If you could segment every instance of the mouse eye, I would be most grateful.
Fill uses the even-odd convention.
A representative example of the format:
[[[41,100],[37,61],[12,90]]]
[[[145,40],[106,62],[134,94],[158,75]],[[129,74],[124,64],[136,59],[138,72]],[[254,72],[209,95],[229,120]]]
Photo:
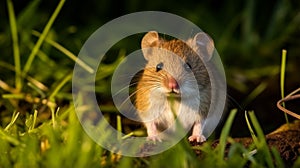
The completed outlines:
[[[192,70],[192,67],[189,63],[185,63],[184,66],[185,70],[189,72],[190,71]]]
[[[160,71],[160,69],[161,71],[163,67],[163,63],[161,61],[160,63],[156,65],[156,72]]]

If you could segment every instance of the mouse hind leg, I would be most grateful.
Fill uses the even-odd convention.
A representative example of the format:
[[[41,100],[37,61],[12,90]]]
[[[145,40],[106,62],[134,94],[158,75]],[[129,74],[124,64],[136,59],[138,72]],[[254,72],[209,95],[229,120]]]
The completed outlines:
[[[205,135],[204,137],[202,134],[202,125],[201,121],[196,121],[193,126],[192,134],[193,135],[189,136],[188,140],[192,142],[193,141],[199,142],[203,142],[206,141]]]

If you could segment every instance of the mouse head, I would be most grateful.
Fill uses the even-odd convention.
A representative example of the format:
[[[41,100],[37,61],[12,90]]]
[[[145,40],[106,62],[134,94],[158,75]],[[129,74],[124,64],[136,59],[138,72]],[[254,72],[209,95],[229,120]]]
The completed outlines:
[[[213,54],[214,48],[214,43],[210,36],[203,32],[202,32],[195,34],[194,38],[188,39],[186,42],[186,44],[190,47],[205,61],[209,61],[211,58]],[[143,49],[148,48],[157,47],[161,48],[163,45],[165,41],[159,37],[159,34],[155,31],[149,31],[143,38],[141,44],[141,48]],[[145,53],[146,50],[143,50],[144,56],[147,61],[150,55],[151,57],[151,53],[147,53],[150,52],[151,52],[151,50],[147,50]]]
[[[209,78],[205,67],[202,60],[209,60],[212,54],[214,48],[213,41],[204,33],[198,33],[194,38],[184,42],[180,40],[176,40],[166,41],[160,38],[157,32],[151,31],[144,36],[141,44],[144,56],[148,62],[144,71],[143,80],[147,81],[157,88],[157,92],[169,95],[182,96],[193,96],[196,94],[195,90],[202,90],[209,82]]]

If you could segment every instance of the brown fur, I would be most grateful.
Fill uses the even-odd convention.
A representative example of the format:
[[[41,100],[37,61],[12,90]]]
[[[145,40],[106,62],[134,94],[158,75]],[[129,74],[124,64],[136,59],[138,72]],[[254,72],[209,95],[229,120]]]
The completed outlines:
[[[169,88],[166,85],[170,77],[174,77],[180,85],[184,86],[179,90],[191,94],[191,96],[185,94],[189,98],[182,98],[182,95],[175,98],[175,103],[176,115],[179,108],[181,100],[184,99],[191,106],[190,109],[200,109],[196,111],[196,115],[187,112],[187,116],[182,119],[183,125],[187,122],[187,125],[194,124],[194,122],[200,122],[204,120],[209,110],[211,93],[211,87],[208,73],[198,53],[185,42],[178,40],[165,41],[159,38],[157,34],[153,34],[148,33],[144,38],[142,42],[142,48],[151,47],[148,51],[143,51],[144,55],[148,62],[137,86],[136,99],[135,104],[142,121],[145,122],[147,129],[152,129],[146,123],[153,122],[157,127],[168,128],[173,123],[174,117],[171,113],[170,103],[166,97],[168,97]],[[193,96],[193,92],[197,91],[193,87],[188,85],[189,79],[191,82],[195,78],[197,84],[200,97]],[[155,66],[161,62],[164,64],[164,68],[157,72]],[[192,67],[190,71],[184,68],[186,62]],[[194,107],[193,102],[196,102],[200,100],[200,107]],[[148,137],[149,135],[149,130],[148,131]],[[149,119],[149,121],[145,120]]]

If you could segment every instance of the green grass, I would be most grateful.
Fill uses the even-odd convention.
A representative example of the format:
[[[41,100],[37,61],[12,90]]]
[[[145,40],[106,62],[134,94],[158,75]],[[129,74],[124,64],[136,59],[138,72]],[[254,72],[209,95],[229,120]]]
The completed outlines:
[[[282,167],[283,163],[276,149],[268,149],[263,132],[254,113],[250,112],[245,114],[250,134],[254,142],[248,149],[236,142],[230,136],[231,126],[238,111],[232,110],[223,128],[220,138],[220,144],[215,148],[210,147],[213,141],[209,141],[202,146],[192,146],[184,139],[170,149],[160,154],[143,158],[124,157],[110,152],[98,145],[84,132],[77,118],[72,100],[71,89],[72,70],[75,62],[89,72],[94,72],[91,68],[80,60],[76,59],[76,55],[59,42],[58,34],[53,28],[54,22],[62,10],[65,1],[61,0],[50,17],[45,23],[41,33],[34,28],[34,19],[40,2],[36,0],[29,3],[17,17],[14,11],[12,0],[6,0],[9,24],[8,30],[10,37],[1,33],[0,40],[6,37],[11,44],[11,48],[6,48],[12,51],[13,59],[13,64],[8,60],[0,60],[0,91],[1,95],[0,102],[1,109],[0,114],[0,167],[132,167],[242,167],[246,166],[253,167]],[[110,89],[108,81],[116,67],[124,57],[126,50],[121,49],[116,59],[103,65],[96,76],[96,94],[107,96]],[[133,129],[123,123],[121,117],[113,106],[108,103],[103,105],[103,111],[108,120],[116,120],[116,130],[127,130],[127,136],[141,134],[139,129]],[[255,33],[253,26],[253,2],[248,2],[242,15],[248,21],[243,24],[243,39],[252,38]],[[245,100],[246,104],[255,99],[267,86],[263,81]],[[262,73],[265,77],[271,70],[273,75],[280,73],[268,68],[249,70],[249,76],[255,74],[253,78],[258,79],[257,74]],[[227,42],[238,24],[232,22],[231,30],[227,30],[222,40]],[[272,40],[277,31],[274,27],[268,29],[266,40]],[[249,51],[256,42],[252,39],[241,50]],[[272,25],[278,25],[276,19],[280,15],[274,11]],[[228,142],[232,143],[230,149],[225,153],[226,146]],[[285,70],[285,58],[282,62],[282,75]],[[196,155],[194,150],[200,150],[202,153],[201,157]],[[295,168],[300,166],[300,158],[294,164]],[[3,58],[10,58],[10,54],[6,54]],[[293,30],[293,26],[289,25],[289,31]],[[283,93],[283,83],[280,91]],[[235,40],[232,45],[237,45]],[[288,10],[284,7],[283,12]],[[283,76],[281,82],[285,81]],[[254,53],[252,51],[248,56]],[[58,62],[54,61],[59,58]],[[236,21],[241,19],[233,19]]]
[[[7,0],[7,6],[9,18],[11,30],[11,34],[13,43],[13,50],[14,60],[15,66],[14,64],[16,74],[15,75],[15,81],[16,89],[19,90],[20,90],[22,86],[21,73],[20,53],[19,48],[18,42],[19,42],[18,38],[16,20],[13,5],[11,0]]]
[[[238,143],[234,143],[229,136],[230,128],[237,111],[233,109],[225,125],[221,135],[220,144],[214,149],[210,146],[210,142],[201,147],[193,147],[200,149],[203,153],[202,158],[197,158],[190,145],[189,145],[185,139],[170,149],[160,154],[146,158],[137,158],[123,157],[109,152],[99,146],[85,134],[80,124],[72,106],[56,112],[54,119],[43,123],[37,127],[35,122],[37,119],[37,113],[28,116],[26,120],[26,126],[25,131],[21,131],[17,125],[16,120],[20,119],[18,113],[14,114],[13,118],[5,129],[0,128],[1,142],[1,157],[0,159],[1,167],[63,167],[120,167],[151,167],[155,166],[164,167],[197,167],[201,166],[210,167],[244,167],[249,161],[252,166],[262,166],[275,167],[271,156],[271,152],[277,154],[275,150],[270,151],[266,146],[264,135],[261,130],[253,112],[250,114],[250,118],[253,123],[255,129],[258,133],[255,143],[257,149],[257,153],[253,155],[250,154],[252,149],[247,149]],[[226,157],[224,153],[226,142],[232,142],[228,155]],[[282,165],[282,160],[275,154],[278,165]]]
[[[30,68],[35,57],[37,53],[44,41],[52,26],[52,25],[57,17],[63,6],[65,2],[65,0],[60,0],[60,1],[57,7],[50,18],[45,27],[38,40],[35,44],[29,55],[27,60],[24,66],[23,73],[26,75],[30,69]]]
[[[281,98],[283,99],[285,96],[284,90],[285,78],[286,62],[286,58],[287,52],[286,50],[282,50],[282,54],[281,67],[280,80],[280,84]],[[289,123],[288,117],[286,113],[284,113],[285,117],[287,123]],[[285,103],[283,101],[283,107],[285,107]]]

